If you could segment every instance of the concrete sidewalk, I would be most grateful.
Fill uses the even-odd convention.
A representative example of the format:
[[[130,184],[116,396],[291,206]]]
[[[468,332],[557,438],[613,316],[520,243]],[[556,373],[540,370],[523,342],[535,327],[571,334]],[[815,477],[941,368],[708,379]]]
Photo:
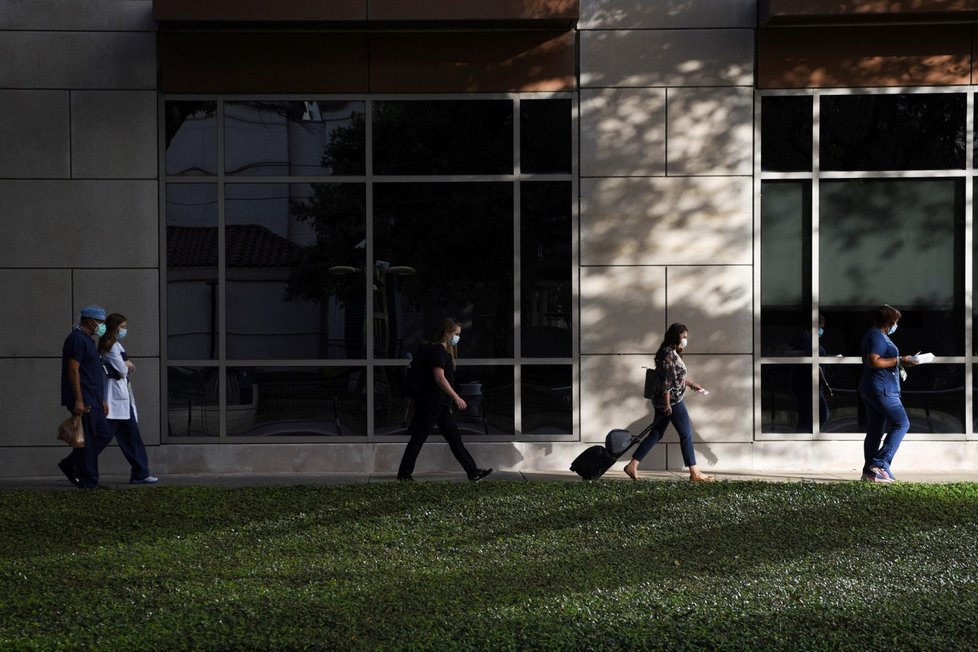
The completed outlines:
[[[286,474],[193,474],[161,476],[158,485],[130,485],[126,475],[102,475],[102,483],[112,488],[140,490],[149,490],[161,486],[202,486],[239,487],[352,484],[396,481],[395,474],[290,473]],[[721,481],[815,482],[813,483],[859,481],[859,474],[853,471],[827,472],[802,472],[710,471]],[[546,482],[580,482],[580,478],[572,472],[495,471],[485,481]],[[62,475],[41,477],[0,478],[0,490],[26,489],[35,490],[65,490],[74,488]],[[966,473],[900,473],[900,482],[941,483],[978,482],[978,471]],[[685,481],[688,476],[684,471],[639,471],[640,481]],[[416,482],[466,482],[465,474],[461,472],[421,473],[415,474]],[[629,481],[620,468],[608,472],[602,479],[608,481]]]

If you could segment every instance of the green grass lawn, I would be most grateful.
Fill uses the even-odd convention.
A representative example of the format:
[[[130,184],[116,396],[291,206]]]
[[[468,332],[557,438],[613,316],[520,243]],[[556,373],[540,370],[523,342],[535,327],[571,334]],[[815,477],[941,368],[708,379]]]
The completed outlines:
[[[110,491],[0,491],[0,649],[186,650],[375,649],[792,649],[861,650],[968,649],[978,642],[978,484],[906,485],[641,482],[594,483],[389,483],[283,488],[151,488]]]

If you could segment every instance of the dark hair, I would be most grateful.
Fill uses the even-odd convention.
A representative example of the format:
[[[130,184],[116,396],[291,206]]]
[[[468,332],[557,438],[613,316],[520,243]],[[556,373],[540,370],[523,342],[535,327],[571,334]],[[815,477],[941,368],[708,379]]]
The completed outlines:
[[[882,327],[896,322],[902,317],[902,313],[897,309],[887,304],[884,304],[877,308],[874,315],[874,327]]]
[[[445,334],[462,326],[461,322],[454,318],[449,317],[442,320],[429,341],[432,344],[441,343]],[[452,359],[453,365],[457,356],[456,347],[448,345],[447,349]]]
[[[675,349],[681,356],[680,343],[682,333],[688,332],[688,328],[684,324],[678,323],[673,323],[668,328],[659,347],[655,356],[656,368],[660,367],[662,360],[669,349]]]
[[[124,315],[117,313],[112,313],[107,316],[105,321],[106,327],[106,333],[99,338],[98,347],[98,352],[103,355],[109,351],[117,340],[117,333],[119,325],[128,321]]]

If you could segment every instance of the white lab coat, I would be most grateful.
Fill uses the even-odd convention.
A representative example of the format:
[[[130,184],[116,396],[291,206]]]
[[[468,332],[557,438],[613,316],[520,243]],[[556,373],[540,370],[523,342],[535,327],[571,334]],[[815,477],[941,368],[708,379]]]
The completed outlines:
[[[106,382],[106,401],[108,405],[107,419],[128,420],[130,416],[130,406],[133,414],[139,419],[131,387],[128,377],[129,371],[123,359],[122,354],[124,350],[120,342],[115,342],[110,350],[103,356],[105,363],[123,377],[119,379],[108,378]]]

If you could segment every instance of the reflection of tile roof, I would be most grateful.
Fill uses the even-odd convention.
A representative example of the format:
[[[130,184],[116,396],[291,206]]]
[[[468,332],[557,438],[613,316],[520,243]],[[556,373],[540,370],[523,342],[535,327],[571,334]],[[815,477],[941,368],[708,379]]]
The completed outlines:
[[[289,267],[294,264],[301,247],[259,225],[229,225],[224,229],[227,245],[226,266],[236,268],[258,268]],[[218,261],[217,227],[167,227],[167,262],[170,267],[215,267]]]

